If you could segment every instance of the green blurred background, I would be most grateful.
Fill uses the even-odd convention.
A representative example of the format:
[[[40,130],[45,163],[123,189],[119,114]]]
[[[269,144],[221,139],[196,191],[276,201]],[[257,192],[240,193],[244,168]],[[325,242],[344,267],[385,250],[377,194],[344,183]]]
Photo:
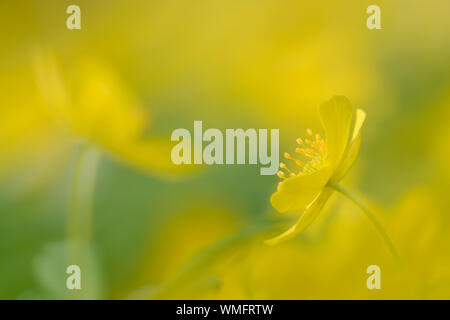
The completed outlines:
[[[450,2],[443,0],[375,0],[381,9],[382,30],[368,30],[366,9],[373,1],[240,0],[158,1],[75,1],[81,8],[81,30],[66,29],[66,7],[75,2],[58,0],[2,0],[0,10],[0,299],[130,298],[158,298],[311,299],[450,298],[450,203],[448,193],[450,170],[449,128],[450,110]],[[309,128],[321,132],[316,106],[334,94],[342,94],[367,113],[360,158],[343,184],[365,197],[379,217],[403,258],[402,266],[395,264],[379,237],[358,208],[342,197],[334,196],[316,223],[296,239],[270,248],[258,231],[268,222],[280,219],[269,201],[279,179],[275,176],[259,176],[259,166],[237,165],[209,166],[188,170],[170,167],[171,132],[178,127],[192,130],[193,120],[202,120],[205,128],[280,128],[280,153],[294,149],[295,140]],[[92,197],[92,221],[91,240],[82,244],[83,291],[70,295],[65,287],[68,246],[68,211],[77,156],[86,144],[98,153],[95,187]],[[381,266],[382,290],[366,289],[366,267],[372,263]]]

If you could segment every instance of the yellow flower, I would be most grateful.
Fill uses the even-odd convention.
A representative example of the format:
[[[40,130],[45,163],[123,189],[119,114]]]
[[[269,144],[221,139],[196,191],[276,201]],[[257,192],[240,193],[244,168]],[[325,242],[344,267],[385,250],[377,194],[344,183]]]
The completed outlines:
[[[284,170],[277,173],[282,180],[278,185],[277,191],[271,196],[271,202],[274,208],[280,212],[296,211],[303,210],[303,213],[295,225],[280,235],[266,242],[270,244],[274,244],[292,237],[306,229],[316,218],[328,199],[335,190],[331,187],[342,180],[356,159],[360,149],[361,139],[360,130],[365,119],[365,112],[360,109],[355,109],[347,98],[342,96],[336,96],[319,106],[319,111],[326,138],[324,139],[318,134],[313,134],[311,130],[307,128],[308,139],[297,139],[298,147],[295,152],[303,159],[296,158],[285,152],[284,157],[295,164],[290,170],[285,163],[280,163],[280,168]]]
[[[158,176],[171,177],[182,172],[187,171],[186,166],[177,166],[173,164],[168,156],[172,147],[169,137],[152,137],[144,134],[149,124],[150,117],[148,110],[113,70],[97,60],[85,59],[78,61],[77,69],[68,80],[63,73],[54,54],[47,50],[36,50],[34,58],[34,67],[37,81],[45,103],[56,121],[69,130],[72,135],[106,150],[128,164]]]

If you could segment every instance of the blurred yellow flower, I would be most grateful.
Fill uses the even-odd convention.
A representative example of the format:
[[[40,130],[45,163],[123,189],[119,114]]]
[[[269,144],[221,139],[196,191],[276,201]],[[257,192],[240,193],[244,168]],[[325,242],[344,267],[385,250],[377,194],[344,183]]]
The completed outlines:
[[[285,232],[267,242],[271,245],[290,238],[301,232],[313,222],[334,190],[333,188],[347,173],[356,159],[359,152],[361,141],[360,130],[365,119],[366,115],[361,109],[355,109],[347,98],[342,96],[336,96],[321,105],[319,111],[326,136],[325,140],[318,134],[314,135],[311,130],[307,128],[307,133],[310,137],[304,140],[300,138],[296,140],[300,147],[296,149],[296,153],[302,156],[306,161],[299,160],[285,152],[285,158],[294,162],[297,168],[291,170],[285,163],[280,163],[280,167],[286,171],[279,171],[278,175],[283,181],[278,184],[277,191],[271,196],[271,203],[277,211],[282,212],[304,210],[302,215],[295,225]]]
[[[51,51],[37,50],[34,57],[34,67],[37,81],[44,100],[55,120],[70,131],[75,137],[103,148],[133,166],[156,175],[170,175],[185,170],[186,166],[177,166],[172,163],[169,156],[171,147],[170,138],[152,137],[143,136],[149,124],[149,112],[140,101],[114,71],[99,61],[92,59],[83,59],[79,62],[76,70],[69,81],[64,78],[55,56]]]

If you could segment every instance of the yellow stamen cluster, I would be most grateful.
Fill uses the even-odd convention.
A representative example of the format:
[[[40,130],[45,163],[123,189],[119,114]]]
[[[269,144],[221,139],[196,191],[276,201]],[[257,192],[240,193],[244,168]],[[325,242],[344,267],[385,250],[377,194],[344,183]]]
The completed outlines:
[[[309,137],[305,139],[299,138],[296,141],[299,146],[294,150],[297,154],[301,155],[304,161],[295,158],[285,151],[284,158],[291,161],[294,161],[298,169],[294,170],[289,169],[285,163],[280,162],[280,168],[285,171],[278,171],[277,175],[282,179],[286,179],[288,177],[293,177],[318,170],[323,165],[326,154],[326,142],[319,134],[315,134],[315,136],[309,127],[306,132]]]

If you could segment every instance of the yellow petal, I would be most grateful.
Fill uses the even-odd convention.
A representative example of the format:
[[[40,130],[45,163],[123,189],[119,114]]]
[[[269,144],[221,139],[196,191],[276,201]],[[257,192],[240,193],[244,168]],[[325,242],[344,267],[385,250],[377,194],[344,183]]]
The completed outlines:
[[[290,178],[287,179],[280,183],[277,192],[274,193],[271,198],[271,204],[277,211],[281,212],[294,211],[306,208],[320,193],[329,180],[332,173],[331,165],[327,165],[319,170],[310,174],[302,175]]]
[[[366,115],[364,111],[359,108],[356,112],[356,116],[354,122],[353,128],[353,132],[351,142],[346,151],[339,165],[336,169],[331,180],[332,183],[338,183],[347,173],[350,170],[358,156],[361,144],[361,136],[360,131],[366,117]]]
[[[334,169],[338,166],[349,142],[349,138],[352,122],[352,118],[354,113],[354,109],[349,100],[343,96],[336,96],[325,102],[319,107],[319,111],[321,119],[326,135],[328,153],[328,157]]]
[[[361,144],[361,136],[359,133],[353,140],[350,145],[343,159],[343,160],[339,166],[335,171],[332,178],[331,179],[331,183],[337,183],[344,178],[348,171],[350,170],[358,156]]]
[[[326,187],[306,209],[295,225],[280,235],[271,239],[264,241],[270,245],[274,245],[292,238],[300,233],[306,229],[317,217],[321,211],[323,207],[333,192],[333,189]]]
[[[356,111],[356,115],[353,128],[352,141],[356,139],[360,132],[362,126],[364,122],[366,117],[366,113],[362,110],[361,109],[357,109]]]

